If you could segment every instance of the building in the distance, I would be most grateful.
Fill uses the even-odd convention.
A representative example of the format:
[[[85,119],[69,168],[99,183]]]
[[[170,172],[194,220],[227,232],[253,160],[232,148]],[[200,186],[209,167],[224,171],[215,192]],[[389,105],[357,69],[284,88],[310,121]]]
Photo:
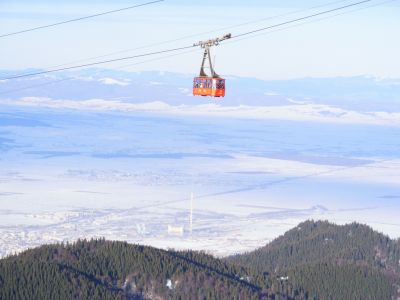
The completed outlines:
[[[184,230],[183,226],[178,226],[168,225],[168,234],[170,235],[183,236]]]

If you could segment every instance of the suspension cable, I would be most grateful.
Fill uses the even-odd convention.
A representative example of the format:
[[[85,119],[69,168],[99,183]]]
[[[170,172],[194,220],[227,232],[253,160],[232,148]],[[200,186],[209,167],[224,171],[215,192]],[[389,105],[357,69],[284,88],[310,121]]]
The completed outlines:
[[[61,68],[42,71],[18,75],[4,78],[1,78],[0,80],[7,80],[33,76],[51,73],[56,72],[73,69],[91,66],[109,63],[112,62],[120,61],[149,56],[166,53],[178,51],[196,47],[196,46],[192,45],[191,46],[187,46],[183,47],[168,49],[154,52],[152,52],[119,58],[107,60],[84,64],[67,67]]]
[[[237,38],[248,35],[263,31],[274,28],[282,26],[293,23],[323,15],[333,12],[356,6],[369,2],[373,1],[371,0],[365,0],[335,8],[317,13],[309,15],[304,17],[298,18],[280,23],[269,26],[254,30],[246,32],[234,36],[231,38]]]
[[[163,0],[157,0],[153,1],[140,4],[115,10],[109,11],[83,17],[73,19],[60,22],[41,26],[33,28],[23,30],[9,33],[0,35],[0,38],[8,37],[9,36],[16,35],[41,29],[58,26],[59,25],[70,23],[87,19],[101,16],[114,13],[128,10],[161,2],[165,1]]]
[[[84,64],[71,66],[67,67],[48,70],[37,72],[29,73],[18,75],[2,78],[0,80],[7,80],[20,78],[51,73],[61,71],[79,68],[97,65],[109,63],[119,61],[126,60],[159,54],[178,51],[196,47],[196,45],[192,45],[183,47],[175,48],[152,52],[145,53],[136,55],[113,59],[100,61]],[[373,1],[374,0],[365,0],[357,2],[335,8],[316,13],[299,18],[294,19],[276,24],[269,26],[246,32],[230,37],[233,39],[249,35],[271,29],[284,26],[289,24],[298,22],[337,11],[356,6]]]

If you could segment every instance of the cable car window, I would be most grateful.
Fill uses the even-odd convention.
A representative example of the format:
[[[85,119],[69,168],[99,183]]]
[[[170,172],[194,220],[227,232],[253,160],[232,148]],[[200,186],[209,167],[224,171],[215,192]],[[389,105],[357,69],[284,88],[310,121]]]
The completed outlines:
[[[218,80],[217,85],[217,89],[224,89],[225,87],[225,81],[223,80]]]

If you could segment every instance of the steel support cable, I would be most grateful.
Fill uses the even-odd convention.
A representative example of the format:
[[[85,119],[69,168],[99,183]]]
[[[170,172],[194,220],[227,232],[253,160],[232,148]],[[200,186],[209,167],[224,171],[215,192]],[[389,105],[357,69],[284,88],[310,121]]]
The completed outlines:
[[[176,48],[169,49],[158,51],[145,53],[136,55],[119,58],[107,60],[99,61],[91,63],[84,64],[71,66],[67,67],[48,70],[30,73],[23,74],[9,77],[1,78],[0,79],[1,80],[7,80],[33,76],[40,75],[57,72],[67,70],[75,69],[85,67],[93,66],[103,64],[120,61],[149,56],[166,53],[178,51],[196,47],[196,46],[192,45],[191,46],[187,46]]]
[[[0,35],[0,38],[8,37],[9,36],[16,35],[41,29],[58,26],[59,25],[75,22],[91,18],[93,18],[105,15],[114,13],[128,10],[153,4],[165,1],[163,0],[156,0],[154,1],[148,2],[135,5],[132,6],[119,9],[100,13],[88,16],[73,19],[60,22],[41,26],[33,28],[23,30],[9,33]]]
[[[14,89],[2,92],[0,92],[0,95],[3,95],[8,94],[39,87],[55,84],[76,79],[76,77],[67,77],[65,78],[60,79],[33,85],[27,86],[22,88]],[[138,65],[161,60],[176,56],[188,54],[197,51],[197,49],[193,49],[191,50],[182,52],[166,56],[159,57],[134,63],[133,63],[126,65],[118,66],[112,69],[118,70],[122,70],[126,68]],[[102,73],[102,71],[99,72]]]
[[[224,43],[220,45],[223,46],[254,38],[281,31],[306,25],[309,24],[319,22],[336,17],[352,13],[371,8],[383,5],[389,3],[394,2],[399,0],[387,0],[389,1],[385,1],[371,5],[359,8],[354,9],[349,11],[342,12],[335,14],[323,17],[313,20],[309,20],[306,22],[300,23],[269,31],[253,35],[243,37],[236,40],[230,41]]]
[[[117,61],[125,60],[147,56],[176,51],[192,48],[197,46],[192,45],[190,46],[182,47],[147,53],[131,56],[113,59],[78,65],[62,68],[53,69],[49,70],[25,74],[2,78],[0,80],[6,80],[19,78],[38,75],[79,68],[84,67],[96,65],[104,64]],[[250,31],[231,37],[231,39],[237,38],[249,35],[271,29],[276,28],[290,24],[313,18],[319,16],[331,13],[337,11],[356,6],[373,1],[374,0],[365,0],[328,10],[306,16],[283,22],[255,30]]]
[[[263,31],[274,28],[279,27],[293,23],[299,22],[305,20],[319,16],[331,13],[337,11],[352,7],[367,3],[372,1],[374,0],[364,0],[358,2],[349,4],[344,6],[338,7],[328,10],[320,12],[306,16],[283,22],[265,27],[258,29],[246,32],[234,36],[231,38],[238,38],[244,36],[249,35]]]
[[[86,61],[93,60],[115,55],[133,51],[150,48],[156,46],[162,45],[184,40],[198,36],[213,33],[244,26],[257,23],[264,22],[269,20],[278,19],[287,16],[299,13],[310,10],[324,7],[339,3],[345,2],[349,0],[339,0],[320,5],[314,6],[309,8],[293,11],[286,13],[255,20],[229,26],[209,31],[183,36],[179,38],[164,41],[145,45],[133,48],[117,51],[101,55],[80,59],[66,63],[50,66],[46,68],[56,68],[72,64],[80,63]]]
[[[346,6],[341,8],[337,8],[329,11],[323,12],[313,15],[313,17],[317,16],[349,7],[372,1],[370,0],[366,1],[363,1]],[[187,200],[176,200],[172,201],[160,203],[156,203],[152,205],[141,207],[139,209],[150,207],[157,207],[179,202],[185,201]],[[278,25],[274,25],[257,30],[242,34],[234,37],[247,35],[262,31],[269,29],[278,27]],[[300,18],[292,21],[279,24],[279,26],[283,26],[292,23],[311,18],[311,15],[306,17]],[[387,3],[396,1],[398,0],[389,0],[391,1],[386,1],[375,5],[362,8],[357,10],[365,9],[368,8],[373,7]],[[164,58],[159,58],[136,63],[120,67],[121,68],[148,62]],[[202,195],[197,198],[206,198],[211,196],[218,195],[218,194],[208,194]],[[180,53],[168,56],[168,57],[175,56],[195,51],[193,49],[192,51],[188,51],[184,53]],[[356,11],[354,9],[353,11],[341,13],[333,16],[327,17],[328,18]],[[192,46],[188,47],[178,48],[180,49],[185,49],[194,47]],[[114,61],[118,61],[124,59],[130,59],[128,58],[121,58],[123,59],[111,60]],[[226,193],[230,193],[234,191],[226,191],[220,194]],[[292,27],[288,27],[281,29],[282,30],[294,27],[294,26],[290,26]],[[70,78],[66,79],[59,80],[61,81],[68,80],[74,78]],[[332,170],[332,172],[337,172],[343,169],[337,170]],[[297,26],[306,24],[308,23],[300,23],[302,24],[294,25]],[[279,30],[271,31],[263,34],[274,32]],[[272,182],[276,184],[280,182]],[[237,41],[243,40],[242,38]],[[311,174],[310,176],[316,176]],[[296,180],[294,178],[290,180]],[[316,20],[321,21],[322,19]]]

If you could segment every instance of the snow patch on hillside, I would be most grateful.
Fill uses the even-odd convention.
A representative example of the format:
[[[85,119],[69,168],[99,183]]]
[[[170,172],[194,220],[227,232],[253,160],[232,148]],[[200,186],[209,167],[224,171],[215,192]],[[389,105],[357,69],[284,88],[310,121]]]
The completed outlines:
[[[65,109],[115,111],[133,112],[136,111],[156,111],[162,113],[186,115],[204,115],[208,116],[251,119],[265,119],[322,122],[362,124],[400,126],[400,112],[385,112],[381,111],[359,112],[336,107],[331,105],[315,104],[290,105],[278,106],[248,106],[244,105],[232,106],[222,106],[216,103],[212,103],[197,105],[182,105],[174,106],[161,101],[148,102],[144,103],[130,103],[116,100],[92,99],[79,101],[73,100],[57,100],[49,98],[37,97],[24,97],[17,101],[5,100],[0,101],[0,104],[27,106],[36,106],[60,109]]]
[[[112,78],[103,78],[99,79],[100,82],[107,85],[113,85],[124,86],[128,86],[129,84],[128,82],[124,81],[117,80]]]

